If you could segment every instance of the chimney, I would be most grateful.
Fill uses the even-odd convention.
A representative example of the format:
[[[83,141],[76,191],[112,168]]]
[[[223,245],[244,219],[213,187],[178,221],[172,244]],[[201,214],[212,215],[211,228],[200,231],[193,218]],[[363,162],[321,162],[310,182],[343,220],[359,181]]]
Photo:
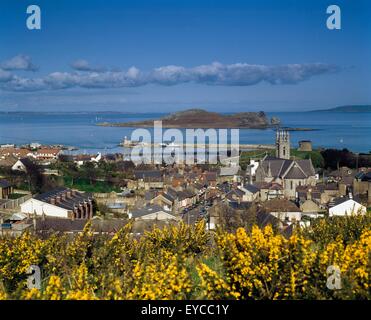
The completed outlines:
[[[55,205],[56,204],[56,200],[55,197],[51,197],[53,198],[50,198],[50,204]]]
[[[33,220],[32,218],[33,222],[33,228],[36,233],[37,224],[36,223],[36,216],[33,216]]]
[[[61,196],[62,201],[66,201],[66,192],[64,192]]]
[[[56,197],[56,203],[60,204],[61,202],[61,197],[62,196],[58,195]]]
[[[66,195],[67,198],[70,199],[72,198],[72,194],[71,190],[67,190]]]

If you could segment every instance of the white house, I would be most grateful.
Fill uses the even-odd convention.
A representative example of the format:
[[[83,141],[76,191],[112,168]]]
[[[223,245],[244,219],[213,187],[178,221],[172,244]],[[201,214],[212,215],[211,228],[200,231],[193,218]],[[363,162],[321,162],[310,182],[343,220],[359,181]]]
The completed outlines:
[[[34,197],[26,201],[20,205],[22,213],[29,215],[43,216],[43,215],[52,217],[80,219],[90,219],[93,215],[93,202],[90,194],[82,193],[72,190],[64,188],[56,188],[56,189]]]
[[[302,217],[302,213],[300,209],[292,202],[285,199],[279,199],[277,198],[264,202],[262,206],[262,212],[267,213],[285,223],[289,224],[293,222],[300,222]]]
[[[28,158],[21,158],[15,162],[11,168],[13,171],[17,171],[26,172],[26,173],[35,166],[33,162]]]
[[[78,155],[74,157],[74,161],[78,167],[82,166],[83,164],[87,162],[97,163],[101,161],[102,159],[102,155],[101,153],[97,153],[95,156],[91,155]]]
[[[41,148],[36,150],[36,151],[31,154],[35,159],[40,160],[54,160],[58,159],[58,157],[62,152],[62,150],[58,148],[46,147],[45,148]]]
[[[351,197],[346,197],[338,198],[334,200],[334,205],[329,208],[329,215],[330,217],[335,216],[342,216],[360,214],[366,214],[367,210],[367,208],[358,202],[356,201],[350,196]]]
[[[179,219],[170,212],[164,209],[157,205],[152,205],[142,208],[143,209],[138,209],[130,213],[129,214],[129,218],[133,218],[136,220],[155,220],[164,221],[173,220],[177,220]]]
[[[240,170],[240,166],[236,165],[228,167],[221,167],[219,172],[219,176],[222,181],[225,181],[236,182],[240,181],[240,176],[239,174]]]

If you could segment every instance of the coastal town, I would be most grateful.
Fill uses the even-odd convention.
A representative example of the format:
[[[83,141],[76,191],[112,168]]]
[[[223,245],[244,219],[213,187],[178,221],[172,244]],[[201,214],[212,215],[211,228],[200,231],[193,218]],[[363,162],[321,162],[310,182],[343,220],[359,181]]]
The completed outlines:
[[[371,203],[371,167],[358,159],[355,167],[340,166],[338,160],[336,168],[327,167],[317,159],[319,152],[313,149],[311,140],[300,141],[299,146],[292,146],[289,131],[279,127],[272,138],[272,147],[264,150],[241,151],[239,156],[231,157],[216,164],[142,164],[136,165],[121,154],[93,154],[65,153],[62,146],[49,146],[33,143],[26,146],[2,145],[0,149],[0,203],[1,235],[21,236],[25,231],[45,236],[56,233],[72,234],[81,232],[89,221],[95,233],[113,235],[129,222],[133,223],[133,233],[140,237],[146,230],[150,230],[155,226],[160,228],[181,223],[192,225],[203,220],[207,230],[223,229],[233,233],[238,227],[249,228],[254,225],[261,227],[270,224],[286,237],[290,237],[296,228],[306,228],[315,220],[327,217],[365,214]]]
[[[44,302],[60,315],[72,316],[71,308],[84,308],[83,314],[104,317],[116,307],[118,315],[132,319],[237,319],[255,309],[262,316],[282,314],[295,317],[342,314],[340,300],[358,301],[352,312],[362,313],[362,305],[371,299],[371,96],[370,35],[371,1],[263,1],[259,0],[239,1],[85,1],[25,1],[1,0],[0,5],[0,168],[0,311],[24,312],[26,317],[44,312]],[[10,308],[19,301],[28,308]]]

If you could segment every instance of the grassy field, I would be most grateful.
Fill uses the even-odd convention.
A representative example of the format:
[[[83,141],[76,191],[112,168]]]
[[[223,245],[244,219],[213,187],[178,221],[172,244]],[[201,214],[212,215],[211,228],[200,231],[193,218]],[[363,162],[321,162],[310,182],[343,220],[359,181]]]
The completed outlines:
[[[106,182],[102,181],[96,181],[92,183],[87,179],[80,178],[74,179],[72,184],[72,179],[69,177],[64,177],[64,182],[65,186],[71,188],[86,192],[94,192],[101,193],[112,192],[112,191],[116,192],[120,192],[120,189]]]
[[[21,193],[13,193],[9,195],[9,199],[17,199],[22,197],[26,195],[27,194]]]

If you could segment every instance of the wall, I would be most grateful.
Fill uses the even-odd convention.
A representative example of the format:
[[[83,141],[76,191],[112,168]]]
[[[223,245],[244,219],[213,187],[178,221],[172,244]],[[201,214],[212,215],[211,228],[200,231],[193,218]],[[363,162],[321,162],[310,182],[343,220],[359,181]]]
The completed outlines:
[[[341,216],[353,214],[357,214],[362,213],[362,214],[366,213],[366,208],[353,200],[349,200],[340,204],[329,209],[329,216],[335,216],[333,215]]]
[[[51,204],[34,199],[30,199],[21,205],[21,212],[23,213],[32,215],[33,214],[40,215],[40,216],[44,214],[47,216],[55,217],[68,218],[68,210],[52,205]]]
[[[9,200],[5,203],[3,203],[0,207],[2,209],[14,209],[18,207],[25,202],[30,199],[31,199],[32,196],[30,195],[26,195],[22,197],[17,199]]]

